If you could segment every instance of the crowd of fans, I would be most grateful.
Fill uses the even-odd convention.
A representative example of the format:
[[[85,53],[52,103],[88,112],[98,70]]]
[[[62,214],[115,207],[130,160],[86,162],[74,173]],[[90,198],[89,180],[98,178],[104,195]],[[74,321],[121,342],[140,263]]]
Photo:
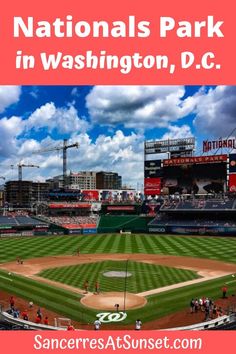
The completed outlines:
[[[217,306],[211,298],[205,297],[201,297],[199,298],[192,298],[190,302],[190,311],[193,315],[193,313],[197,313],[201,311],[205,315],[204,318],[205,321],[210,321],[208,320],[214,319],[223,315],[224,315],[224,312],[221,306]]]
[[[224,219],[221,220],[217,218],[213,219],[209,219],[210,215],[208,218],[201,218],[203,219],[197,218],[184,218],[185,215],[182,215],[179,217],[165,213],[160,213],[155,217],[155,222],[154,220],[153,224],[165,224],[165,226],[187,226],[208,227],[236,227],[236,221],[235,221]]]
[[[206,198],[202,197],[198,199],[199,198],[189,198],[182,196],[168,196],[170,197],[166,197],[163,201],[162,209],[175,210],[189,209],[188,210],[194,209],[199,210],[203,209],[206,210],[206,209],[211,210],[211,209],[215,210],[219,209],[228,210],[236,209],[236,203],[235,199],[230,199],[230,198],[226,196],[223,198]]]
[[[4,216],[12,217],[25,216],[27,216],[25,217],[29,216],[29,211],[25,210],[23,210],[19,209],[19,210],[10,211],[6,211],[4,212]]]
[[[58,225],[74,224],[78,225],[89,224],[97,224],[98,219],[98,215],[94,214],[95,215],[87,216],[50,216],[44,217],[45,221]]]
[[[12,296],[10,296],[9,303],[9,308],[6,312],[11,315],[15,318],[17,319],[18,318],[27,321],[36,322],[34,323],[40,324],[49,325],[49,321],[48,316],[43,316],[42,312],[40,307],[38,307],[36,313],[35,313],[34,308],[34,304],[30,301],[27,310],[26,308],[22,311],[19,310],[15,305],[15,298]]]

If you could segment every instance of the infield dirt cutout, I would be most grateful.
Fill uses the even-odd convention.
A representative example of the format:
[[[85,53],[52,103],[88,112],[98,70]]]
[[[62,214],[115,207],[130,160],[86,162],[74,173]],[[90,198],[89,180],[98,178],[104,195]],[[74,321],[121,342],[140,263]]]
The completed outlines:
[[[123,311],[124,296],[124,292],[106,292],[96,295],[90,292],[84,294],[84,290],[37,276],[38,273],[46,269],[86,263],[93,263],[106,260],[129,260],[162,265],[179,268],[193,270],[199,274],[201,278],[167,286],[163,288],[154,289],[137,294],[126,293],[126,301],[125,306],[127,310],[145,306],[147,301],[146,296],[177,288],[186,286],[191,284],[200,283],[212,279],[221,277],[229,274],[236,273],[236,264],[226,263],[214,260],[175,256],[164,255],[144,254],[81,254],[78,256],[54,256],[30,259],[25,260],[23,265],[12,262],[1,264],[0,268],[12,273],[19,274],[36,280],[42,282],[57,286],[79,294],[84,295],[81,302],[86,306],[97,309],[108,310],[113,310],[116,303],[120,304],[120,310]]]
[[[95,309],[100,309],[114,311],[115,307],[115,304],[119,304],[119,308],[120,310],[124,310],[124,298],[125,300],[125,308],[128,309],[136,309],[142,307],[146,304],[147,301],[145,297],[130,293],[126,293],[124,297],[124,292],[105,292],[107,293],[97,294],[90,294],[86,296],[81,299],[81,303],[86,306]]]

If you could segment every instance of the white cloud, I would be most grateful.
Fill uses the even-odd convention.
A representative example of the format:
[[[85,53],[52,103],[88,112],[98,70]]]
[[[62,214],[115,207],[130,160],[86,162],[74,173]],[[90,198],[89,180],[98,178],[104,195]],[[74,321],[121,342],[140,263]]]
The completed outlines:
[[[110,136],[100,135],[94,142],[87,133],[79,134],[74,134],[69,143],[79,142],[80,145],[78,149],[75,148],[67,150],[68,162],[68,171],[94,170],[98,171],[101,170],[117,172],[123,177],[123,182],[136,186],[137,182],[142,182],[143,176],[143,136],[133,133],[125,135],[122,131],[118,130]],[[27,179],[40,180],[57,175],[62,174],[62,152],[55,152],[28,154],[22,161],[25,163],[32,163],[40,166],[40,169],[28,168],[23,170],[23,176]],[[26,152],[32,147],[36,147],[40,149],[51,146],[59,146],[58,142],[48,137],[40,143],[32,139],[23,143],[20,150]],[[17,178],[17,170],[4,169],[2,174],[9,178]],[[17,156],[6,159],[4,165],[18,164],[21,156]]]
[[[17,136],[21,134],[23,131],[25,126],[25,122],[19,117],[14,116],[10,118],[3,117],[5,118],[0,119],[0,138],[1,136],[0,143],[0,156],[3,157],[9,156],[11,154],[15,154],[17,150]]]
[[[215,89],[211,89],[207,92],[202,92],[196,98],[196,117],[194,121],[195,126],[198,131],[205,134],[209,136],[213,136],[217,137],[228,136],[232,130],[236,128],[236,86],[217,86]]]
[[[154,127],[167,127],[170,122],[174,122],[190,113],[194,107],[195,101],[189,98],[183,99],[185,92],[184,86],[94,86],[86,98],[86,104],[93,123],[97,124],[114,126],[118,124],[124,124],[126,128],[147,129],[151,129]]]
[[[178,126],[174,125],[168,127],[168,131],[164,134],[162,138],[163,140],[170,139],[179,139],[191,137],[193,136],[190,126],[186,125]]]
[[[17,103],[19,100],[21,92],[21,87],[19,86],[0,86],[0,113],[2,112],[8,107],[12,104]]]
[[[46,127],[50,133],[55,129],[60,133],[65,134],[71,133],[75,131],[82,132],[86,131],[88,128],[88,124],[84,119],[79,118],[78,113],[73,104],[68,107],[57,108],[53,102],[47,103],[34,111],[30,116],[27,121],[27,125],[28,129],[33,129],[37,131],[42,128]]]

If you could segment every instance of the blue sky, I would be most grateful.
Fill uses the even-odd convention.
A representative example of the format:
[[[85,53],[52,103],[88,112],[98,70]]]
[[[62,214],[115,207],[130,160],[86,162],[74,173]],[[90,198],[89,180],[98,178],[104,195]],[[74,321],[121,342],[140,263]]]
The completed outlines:
[[[211,87],[189,86],[17,86],[0,86],[0,175],[10,179],[17,179],[17,169],[11,169],[9,165],[21,162],[38,164],[41,169],[28,169],[24,171],[24,179],[42,180],[62,173],[62,161],[60,153],[31,153],[47,147],[60,145],[63,138],[68,138],[70,142],[79,142],[79,149],[71,149],[68,153],[68,169],[73,171],[86,170],[106,170],[115,171],[121,174],[124,182],[135,187],[138,183],[142,183],[143,175],[143,142],[147,139],[180,138],[194,135],[197,139],[197,150],[200,154],[202,139],[228,136],[236,126],[236,86],[217,86]]]

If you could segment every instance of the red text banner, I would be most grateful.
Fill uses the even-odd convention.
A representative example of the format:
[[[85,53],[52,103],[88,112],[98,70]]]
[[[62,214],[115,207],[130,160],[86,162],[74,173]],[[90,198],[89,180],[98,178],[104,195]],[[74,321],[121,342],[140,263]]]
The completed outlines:
[[[196,156],[190,157],[176,158],[164,160],[163,163],[164,166],[174,166],[178,165],[195,164],[217,163],[222,162],[226,162],[227,160],[227,155],[214,155],[212,156]]]
[[[1,334],[1,345],[7,354],[12,354],[16,352],[16,342],[17,344],[19,353],[29,354],[44,353],[53,353],[57,354],[64,353],[84,353],[88,354],[92,353],[96,354],[101,352],[101,348],[104,353],[117,353],[121,354],[129,352],[130,353],[173,353],[177,352],[180,354],[184,353],[219,354],[223,352],[227,346],[227,354],[235,354],[234,339],[234,331],[217,331],[217,336],[215,331],[174,331],[96,331],[68,331],[53,332],[51,331],[10,331],[12,332],[4,331]],[[22,352],[20,348],[25,348]]]
[[[236,54],[231,44],[235,42],[235,22],[233,15],[236,3],[232,0],[208,2],[201,0],[194,2],[187,0],[168,0],[157,3],[153,0],[144,3],[133,0],[128,1],[93,0],[49,1],[43,0],[39,2],[24,0],[18,2],[10,0],[1,5],[0,22],[0,31],[1,47],[0,64],[1,84],[108,84],[225,84],[230,85],[236,83],[236,73],[235,68]]]
[[[161,178],[145,178],[144,181],[144,194],[147,195],[160,195],[161,191]]]
[[[229,174],[229,191],[232,193],[236,193],[236,173],[231,174],[233,173]]]
[[[117,211],[115,210],[119,211],[117,210],[122,211],[132,211],[134,210],[134,206],[108,206],[107,209],[109,211]]]

